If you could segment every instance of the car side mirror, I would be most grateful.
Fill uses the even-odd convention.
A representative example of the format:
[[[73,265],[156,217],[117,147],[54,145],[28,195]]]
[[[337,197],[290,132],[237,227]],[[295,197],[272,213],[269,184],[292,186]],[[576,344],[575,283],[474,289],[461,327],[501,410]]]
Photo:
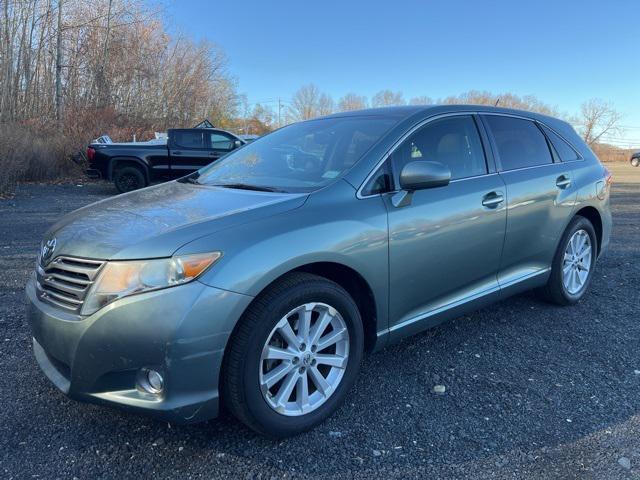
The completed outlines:
[[[235,149],[241,147],[243,145],[242,141],[238,140],[235,140],[233,143],[233,149]]]
[[[414,161],[405,165],[400,174],[400,185],[403,190],[412,191],[430,188],[440,187],[448,185],[451,179],[451,172],[448,166],[438,162],[430,161]]]
[[[400,173],[399,182],[402,190],[392,197],[392,202],[394,206],[399,207],[405,206],[411,203],[411,199],[414,191],[418,190],[441,187],[449,184],[451,180],[451,172],[448,166],[438,162],[430,161],[414,161],[405,165]]]

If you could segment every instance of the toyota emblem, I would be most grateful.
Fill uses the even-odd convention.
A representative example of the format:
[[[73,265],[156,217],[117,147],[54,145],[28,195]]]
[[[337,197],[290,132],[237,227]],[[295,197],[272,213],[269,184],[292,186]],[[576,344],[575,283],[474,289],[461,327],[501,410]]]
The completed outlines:
[[[56,247],[57,242],[56,238],[50,238],[43,246],[41,252],[41,264],[46,264],[51,258]]]

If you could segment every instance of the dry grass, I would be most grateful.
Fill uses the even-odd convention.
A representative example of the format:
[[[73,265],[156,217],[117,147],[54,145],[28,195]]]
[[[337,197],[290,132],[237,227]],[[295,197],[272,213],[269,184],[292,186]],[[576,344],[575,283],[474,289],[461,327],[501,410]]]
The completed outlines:
[[[0,124],[0,196],[10,195],[19,181],[41,181],[52,180],[71,173],[79,167],[72,161],[72,154],[76,151],[67,137],[60,132],[43,130],[29,125],[11,124]]]
[[[66,178],[79,178],[83,173],[83,165],[78,165],[73,159],[78,159],[78,152],[83,151],[92,139],[107,133],[116,141],[130,141],[134,134],[140,139],[151,138],[155,127],[151,122],[120,116],[111,108],[99,110],[69,111],[60,126],[36,120],[23,122],[0,123],[0,197],[11,195],[17,183],[24,182],[57,181]]]

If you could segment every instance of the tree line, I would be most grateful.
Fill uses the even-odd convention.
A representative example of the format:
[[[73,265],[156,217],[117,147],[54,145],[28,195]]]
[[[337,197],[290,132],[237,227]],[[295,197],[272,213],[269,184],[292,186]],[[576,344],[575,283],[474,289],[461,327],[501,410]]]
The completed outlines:
[[[129,140],[135,135],[140,138],[174,127],[192,126],[203,118],[209,118],[215,125],[242,133],[263,134],[284,124],[337,112],[392,105],[446,103],[494,104],[566,117],[573,122],[591,145],[618,132],[620,116],[610,104],[600,100],[590,100],[573,116],[562,115],[558,110],[534,97],[474,91],[439,99],[422,96],[406,99],[400,91],[382,90],[369,98],[352,91],[336,100],[313,84],[304,85],[276,110],[272,105],[249,104],[246,96],[238,92],[236,79],[229,73],[227,58],[220,47],[210,42],[196,42],[185,35],[170,35],[161,11],[149,3],[132,0],[0,0],[0,169],[7,173],[0,182],[0,189],[16,180],[49,178],[68,171],[68,157],[96,136],[107,132],[116,140]]]
[[[2,10],[0,25],[0,122],[40,119],[67,122],[86,111],[111,110],[117,115],[135,121],[143,121],[156,129],[191,121],[195,118],[210,116],[218,118],[232,118],[237,95],[234,80],[226,70],[227,60],[221,49],[208,42],[195,42],[183,36],[173,37],[168,34],[159,12],[141,2],[129,0],[0,0]]]
[[[596,145],[605,137],[619,134],[621,130],[619,124],[622,117],[611,103],[596,98],[585,101],[578,112],[571,114],[560,112],[557,107],[545,103],[533,95],[521,96],[511,93],[493,93],[485,91],[472,90],[464,93],[435,100],[428,96],[419,96],[406,99],[401,91],[383,90],[376,93],[371,99],[353,92],[348,93],[335,102],[330,95],[323,93],[315,84],[309,84],[300,88],[294,95],[290,103],[288,122],[309,119],[331,113],[369,108],[404,105],[461,104],[489,105],[531,111],[547,115],[563,118],[573,124],[590,146]]]

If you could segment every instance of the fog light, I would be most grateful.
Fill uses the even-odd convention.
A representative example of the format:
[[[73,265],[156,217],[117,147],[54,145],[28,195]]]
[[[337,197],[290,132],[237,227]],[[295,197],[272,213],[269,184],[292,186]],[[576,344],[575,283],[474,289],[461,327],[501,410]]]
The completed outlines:
[[[151,369],[143,369],[139,378],[139,384],[142,389],[148,393],[157,394],[161,393],[164,387],[164,380],[162,375],[158,371]]]

